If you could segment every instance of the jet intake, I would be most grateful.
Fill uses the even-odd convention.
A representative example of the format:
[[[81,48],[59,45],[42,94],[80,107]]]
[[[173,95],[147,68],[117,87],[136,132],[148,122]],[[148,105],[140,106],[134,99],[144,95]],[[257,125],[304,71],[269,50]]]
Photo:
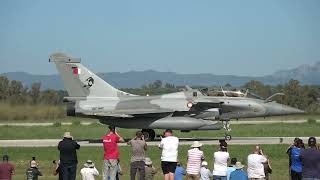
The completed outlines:
[[[75,110],[75,102],[69,102],[68,101],[67,106],[66,112],[67,116],[75,116],[76,115]]]
[[[210,120],[214,120],[218,118],[221,114],[221,110],[218,108],[213,108],[209,109],[196,116],[195,117],[195,118],[200,119]]]

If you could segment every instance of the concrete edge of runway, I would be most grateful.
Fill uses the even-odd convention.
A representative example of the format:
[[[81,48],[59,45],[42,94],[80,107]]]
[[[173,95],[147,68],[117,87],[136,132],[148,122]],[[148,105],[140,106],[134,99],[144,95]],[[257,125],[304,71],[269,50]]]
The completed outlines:
[[[276,144],[292,144],[295,137],[235,137],[230,141],[226,141],[229,143],[227,144],[241,145]],[[29,140],[0,140],[0,147],[56,147],[61,139],[31,139]],[[219,144],[219,140],[224,138],[199,138],[195,139],[191,138],[180,138],[180,145],[191,145],[195,141],[201,141],[202,144],[207,145],[215,145]],[[79,140],[78,142],[81,146],[86,147],[97,147],[102,146],[102,143],[97,140]],[[157,146],[159,143],[159,141],[154,141],[146,143],[150,146]],[[306,143],[309,137],[299,137]],[[119,146],[127,146],[127,143],[119,143]],[[320,137],[315,137],[319,139]]]

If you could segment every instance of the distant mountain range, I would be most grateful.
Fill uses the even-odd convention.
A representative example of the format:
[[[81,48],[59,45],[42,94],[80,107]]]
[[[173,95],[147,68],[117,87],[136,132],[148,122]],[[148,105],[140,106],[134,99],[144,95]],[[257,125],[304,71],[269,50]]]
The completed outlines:
[[[228,83],[236,87],[242,86],[247,82],[251,80],[257,80],[270,85],[284,84],[291,79],[299,80],[303,84],[320,85],[320,62],[313,65],[302,65],[294,69],[278,71],[271,75],[256,77],[245,76],[225,75],[216,75],[207,73],[195,74],[179,74],[172,72],[160,72],[152,70],[142,71],[131,71],[123,73],[116,72],[104,73],[98,73],[98,75],[112,85],[118,88],[137,88],[155,81],[156,80],[160,80],[164,83],[169,83],[177,85],[204,86],[222,86]],[[1,75],[7,76],[11,80],[19,80],[25,85],[29,86],[34,82],[40,82],[42,89],[64,89],[62,80],[59,75],[36,75],[24,72],[10,72],[1,74]]]

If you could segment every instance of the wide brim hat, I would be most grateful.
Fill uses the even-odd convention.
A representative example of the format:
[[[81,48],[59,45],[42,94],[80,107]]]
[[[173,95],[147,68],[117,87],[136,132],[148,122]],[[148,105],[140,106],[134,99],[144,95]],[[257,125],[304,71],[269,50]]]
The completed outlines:
[[[234,166],[235,169],[241,169],[245,166],[244,165],[243,166],[241,162],[236,162],[236,164]]]
[[[70,132],[65,132],[63,137],[66,138],[74,138],[72,137]]]
[[[94,167],[94,164],[91,160],[87,160],[85,164],[84,163],[84,167],[90,168]]]
[[[199,141],[194,141],[192,145],[190,146],[193,148],[197,148],[202,146],[201,142],[200,144]]]
[[[145,165],[152,165],[153,163],[151,159],[149,158],[145,158]]]

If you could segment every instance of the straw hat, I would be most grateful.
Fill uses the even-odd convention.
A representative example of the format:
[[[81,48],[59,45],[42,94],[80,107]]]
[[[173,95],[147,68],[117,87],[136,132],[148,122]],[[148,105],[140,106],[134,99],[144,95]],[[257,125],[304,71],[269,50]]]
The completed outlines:
[[[85,164],[84,163],[84,167],[91,168],[95,167],[94,166],[94,164],[91,160],[87,160]]]
[[[153,162],[152,162],[150,158],[146,157],[145,160],[145,165],[152,165]]]
[[[200,144],[199,141],[194,141],[191,147],[193,148],[197,148],[202,146],[201,142]]]
[[[237,161],[234,167],[236,169],[241,169],[245,166],[243,165],[242,164],[242,163],[238,161],[238,163]]]
[[[74,138],[72,137],[70,132],[65,132],[64,134],[64,138]]]

